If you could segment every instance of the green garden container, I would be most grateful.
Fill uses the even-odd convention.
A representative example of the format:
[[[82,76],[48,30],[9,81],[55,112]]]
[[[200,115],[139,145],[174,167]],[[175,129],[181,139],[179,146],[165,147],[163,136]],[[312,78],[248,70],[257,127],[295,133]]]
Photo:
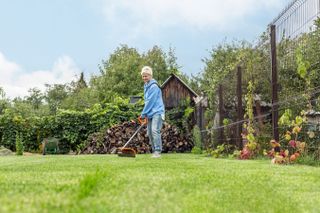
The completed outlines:
[[[52,137],[50,138],[48,138],[44,139],[42,143],[43,143],[43,155],[50,154],[59,154],[59,139]]]

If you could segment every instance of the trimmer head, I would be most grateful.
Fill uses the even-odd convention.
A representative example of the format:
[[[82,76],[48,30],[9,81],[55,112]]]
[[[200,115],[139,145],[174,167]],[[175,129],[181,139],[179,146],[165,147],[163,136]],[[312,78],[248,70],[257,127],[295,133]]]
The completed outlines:
[[[121,148],[123,149],[119,149],[118,154],[119,157],[136,157],[136,153],[134,149],[128,148]]]

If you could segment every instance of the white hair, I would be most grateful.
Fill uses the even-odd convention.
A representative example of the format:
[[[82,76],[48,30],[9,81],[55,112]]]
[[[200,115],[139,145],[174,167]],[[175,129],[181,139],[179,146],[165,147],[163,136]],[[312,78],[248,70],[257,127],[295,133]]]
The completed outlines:
[[[148,74],[152,76],[153,72],[152,73],[152,68],[148,66],[144,66],[141,71],[141,75],[146,74]]]

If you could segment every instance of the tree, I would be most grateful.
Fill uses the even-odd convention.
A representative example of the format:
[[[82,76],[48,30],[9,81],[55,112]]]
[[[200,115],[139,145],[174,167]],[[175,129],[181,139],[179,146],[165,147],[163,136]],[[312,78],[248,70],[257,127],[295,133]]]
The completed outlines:
[[[180,67],[177,63],[177,58],[175,54],[175,49],[171,47],[170,46],[168,53],[168,57],[166,59],[167,66],[169,73],[180,74],[181,74],[179,70],[181,69],[181,65]]]
[[[100,70],[102,75],[93,79],[92,83],[96,91],[99,91],[99,98],[103,100],[110,101],[117,96],[121,96],[126,97],[132,95],[136,95],[142,91],[142,86],[143,86],[140,75],[141,65],[142,58],[138,52],[135,48],[130,48],[126,45],[122,45],[115,50],[105,62],[104,60]]]
[[[92,106],[97,103],[99,103],[98,94],[94,87],[88,87],[88,86],[84,78],[84,74],[83,71],[80,75],[79,79],[70,83],[70,91],[68,95],[65,99],[62,100],[60,107],[67,110],[69,109],[71,110],[82,111]]]
[[[153,71],[153,78],[157,80],[160,85],[170,76],[170,69],[168,69],[168,67],[166,63],[166,55],[164,51],[159,47],[157,46],[155,46],[144,55],[143,56],[143,61],[144,65],[147,65],[151,67]]]
[[[294,115],[298,115],[302,109],[306,109],[307,105],[311,108],[311,103],[313,109],[320,110],[319,99],[319,93],[317,89],[319,85],[320,77],[320,53],[320,19],[315,20],[315,30],[309,33],[301,35],[295,39],[287,39],[280,42],[278,46],[278,62],[280,89],[279,96],[279,100],[287,100],[281,102],[281,109],[291,109]]]
[[[4,113],[4,110],[8,108],[10,104],[8,98],[7,100],[5,92],[2,87],[0,87],[0,115]]]
[[[63,100],[61,104],[61,108],[66,109],[79,111],[83,111],[93,106],[94,104],[99,103],[99,100],[97,95],[93,89],[91,88],[83,88],[77,92],[75,92],[73,93]]]
[[[270,63],[268,46],[266,41],[267,37],[263,35],[260,39],[259,45],[255,46],[247,42],[243,42],[219,45],[211,50],[211,57],[205,59],[205,67],[201,82],[201,87],[208,97],[209,103],[209,109],[207,110],[207,114],[209,121],[213,121],[208,125],[214,125],[218,102],[217,89],[220,84],[223,86],[223,100],[224,116],[234,122],[237,118],[237,110],[235,106],[237,106],[236,97],[237,73],[236,75],[237,66],[241,66],[242,74],[242,85],[247,85],[250,81],[254,89],[251,93],[257,94],[263,99],[261,100],[268,102],[270,99],[271,90],[270,77]],[[257,131],[258,136],[263,135],[265,131],[262,124]],[[253,101],[258,110],[259,102]],[[243,87],[242,94],[246,93],[247,88]],[[259,110],[255,113],[260,114]]]
[[[165,52],[159,47],[155,46],[150,50],[145,53],[141,54],[134,48],[131,48],[126,45],[121,45],[111,54],[107,60],[103,61],[103,63],[100,67],[101,76],[93,76],[90,81],[91,89],[93,89],[93,93],[96,93],[100,101],[105,101],[109,102],[118,96],[125,97],[133,95],[142,95],[143,89],[143,84],[140,73],[143,66],[150,66],[153,70],[153,77],[161,84],[169,77],[171,73],[177,73],[179,67],[176,62],[176,58],[173,50],[170,50],[168,59]]]
[[[56,114],[57,111],[64,99],[66,99],[68,96],[68,86],[65,84],[54,84],[52,85],[46,84],[47,89],[45,98],[49,106],[50,111],[52,114]]]
[[[295,54],[296,57],[297,71],[299,75],[303,80],[304,84],[305,96],[307,100],[309,109],[315,109],[319,110],[319,98],[320,92],[313,88],[319,88],[320,74],[320,32],[320,17],[315,22],[315,30],[310,33],[303,36],[300,40],[299,44],[296,49]]]
[[[217,105],[216,91],[219,85],[223,83],[224,91],[229,91],[224,93],[224,100],[225,106],[234,106],[235,96],[236,77],[235,73],[236,65],[239,64],[239,57],[240,50],[239,46],[233,43],[234,44],[226,44],[220,45],[212,49],[210,53],[210,57],[203,60],[205,66],[201,81],[201,86],[202,90],[207,94],[211,109],[207,112],[212,114],[208,115],[212,118],[214,117]],[[231,114],[235,114],[235,109],[227,111]]]
[[[29,94],[30,95],[25,97],[26,101],[32,105],[35,110],[39,109],[41,105],[44,98],[44,96],[42,92],[37,88],[32,88],[28,90]]]
[[[88,87],[86,82],[84,78],[84,74],[82,71],[81,73],[78,81],[74,82],[71,83],[71,88],[72,86],[73,93],[76,93],[81,92],[79,91]]]

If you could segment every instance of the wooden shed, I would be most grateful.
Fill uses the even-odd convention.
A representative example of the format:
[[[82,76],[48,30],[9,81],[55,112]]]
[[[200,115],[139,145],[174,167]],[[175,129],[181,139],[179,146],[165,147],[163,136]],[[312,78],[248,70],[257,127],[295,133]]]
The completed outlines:
[[[200,96],[194,91],[181,79],[175,74],[171,74],[171,75],[161,86],[162,94],[164,103],[166,110],[169,110],[179,106],[179,102],[180,104],[182,100],[190,99],[190,105],[194,107],[195,110],[193,114],[193,122],[188,124],[192,126],[196,124],[200,129],[200,130],[204,130],[206,125],[206,121],[204,116],[206,107],[207,109],[208,103],[207,98]],[[205,136],[205,133],[202,133],[202,140]]]
[[[162,93],[164,104],[166,109],[171,109],[179,106],[179,104],[182,100],[186,100],[188,97],[190,100],[192,105],[196,104],[195,103],[194,99],[199,98],[199,95],[195,92],[184,82],[177,75],[173,74],[171,74],[171,75],[161,86]]]

